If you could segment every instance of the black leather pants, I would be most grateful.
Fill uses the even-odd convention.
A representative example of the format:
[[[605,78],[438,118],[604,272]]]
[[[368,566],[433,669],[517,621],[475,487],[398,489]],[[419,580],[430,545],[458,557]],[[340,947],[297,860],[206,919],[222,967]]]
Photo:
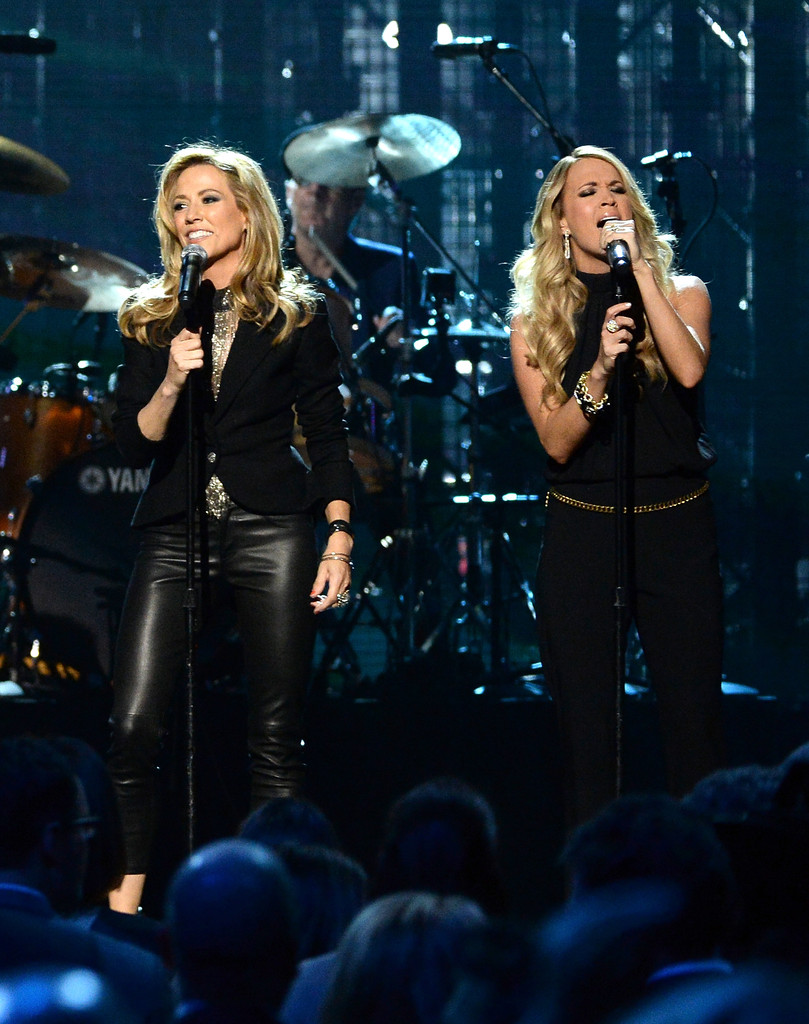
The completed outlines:
[[[248,689],[248,748],[251,766],[251,803],[254,808],[273,796],[296,794],[304,773],[301,749],[303,712],[315,634],[315,618],[308,600],[317,562],[312,516],[305,514],[260,516],[235,508],[220,520],[208,520],[207,573],[213,585],[220,578],[231,584],[244,655]],[[109,768],[117,789],[126,839],[128,873],[146,872],[158,809],[157,763],[174,693],[185,662],[186,539],[184,523],[145,529],[126,597],[116,649],[111,720],[112,735]]]

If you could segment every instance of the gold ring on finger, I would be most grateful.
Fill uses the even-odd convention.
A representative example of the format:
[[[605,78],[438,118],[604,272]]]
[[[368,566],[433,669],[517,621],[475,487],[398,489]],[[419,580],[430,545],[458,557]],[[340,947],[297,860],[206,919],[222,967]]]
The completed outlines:
[[[620,330],[620,326],[614,318],[610,318],[605,325],[606,330],[610,333],[613,334]]]

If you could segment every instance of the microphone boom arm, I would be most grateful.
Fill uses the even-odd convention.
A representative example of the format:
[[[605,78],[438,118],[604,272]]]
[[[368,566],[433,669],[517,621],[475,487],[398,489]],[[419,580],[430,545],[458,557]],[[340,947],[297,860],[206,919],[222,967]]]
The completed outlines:
[[[539,112],[511,81],[508,76],[495,62],[491,53],[480,53],[481,58],[488,71],[503,84],[528,111],[543,128],[548,132],[559,148],[561,156],[569,155],[576,146],[572,141],[557,130],[553,124]]]

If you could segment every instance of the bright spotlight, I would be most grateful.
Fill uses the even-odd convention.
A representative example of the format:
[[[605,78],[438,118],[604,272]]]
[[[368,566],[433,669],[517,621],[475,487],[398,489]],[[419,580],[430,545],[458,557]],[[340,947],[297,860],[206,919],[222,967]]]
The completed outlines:
[[[395,49],[399,47],[398,34],[399,28],[398,21],[392,19],[385,28],[382,34],[382,40],[390,49]]]
[[[436,42],[443,45],[450,43],[454,39],[454,34],[450,26],[446,23],[442,23],[437,26],[436,35]]]

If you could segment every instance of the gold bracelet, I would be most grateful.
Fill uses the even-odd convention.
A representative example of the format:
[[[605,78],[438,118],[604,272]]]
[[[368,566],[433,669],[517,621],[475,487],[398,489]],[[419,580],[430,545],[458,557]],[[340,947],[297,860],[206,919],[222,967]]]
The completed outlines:
[[[579,378],[574,391],[574,397],[586,418],[590,419],[596,416],[609,406],[609,395],[606,391],[600,400],[596,401],[589,391],[588,384],[590,370],[583,372]]]
[[[348,565],[350,569],[354,569],[354,564],[348,555],[338,552],[324,552],[319,561],[328,560],[339,560],[344,562]]]

